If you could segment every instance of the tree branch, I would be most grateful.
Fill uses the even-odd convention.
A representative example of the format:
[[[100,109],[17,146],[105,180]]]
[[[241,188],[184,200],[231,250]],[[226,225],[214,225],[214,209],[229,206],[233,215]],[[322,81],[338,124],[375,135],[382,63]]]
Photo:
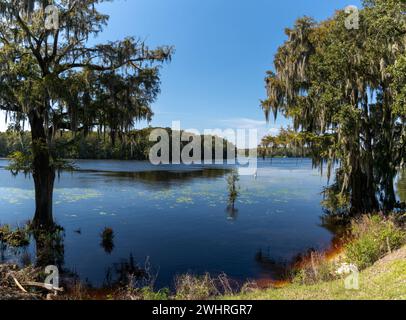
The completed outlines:
[[[12,112],[21,112],[21,109],[18,107],[20,106],[8,104],[0,104],[0,110]]]

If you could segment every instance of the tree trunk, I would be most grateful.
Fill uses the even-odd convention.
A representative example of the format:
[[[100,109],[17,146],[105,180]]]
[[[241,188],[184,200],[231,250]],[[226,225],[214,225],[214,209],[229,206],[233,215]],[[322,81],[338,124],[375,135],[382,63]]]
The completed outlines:
[[[385,181],[384,190],[384,194],[383,207],[386,212],[389,212],[393,210],[396,204],[396,198],[394,186],[394,178],[390,179],[391,175],[389,175],[389,178]]]
[[[377,193],[373,182],[359,169],[355,169],[351,177],[351,215],[355,216],[355,215],[367,213],[373,213],[379,211],[379,204],[376,195]]]
[[[33,164],[33,177],[35,188],[35,200],[36,208],[33,223],[36,228],[45,228],[53,226],[54,223],[53,218],[53,192],[55,177],[55,170],[51,162],[49,147],[47,143],[46,134],[44,127],[44,119],[35,114],[31,114],[30,117],[31,132],[32,136]]]
[[[113,149],[116,145],[116,131],[112,129],[110,129],[110,134],[111,142]]]

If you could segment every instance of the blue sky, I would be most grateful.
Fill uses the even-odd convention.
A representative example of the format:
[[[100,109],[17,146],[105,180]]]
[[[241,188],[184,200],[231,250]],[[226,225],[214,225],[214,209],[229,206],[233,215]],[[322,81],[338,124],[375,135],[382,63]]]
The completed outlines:
[[[318,20],[324,19],[332,15],[336,9],[342,9],[349,5],[360,5],[360,0],[157,0],[118,0],[102,5],[100,9],[110,15],[110,24],[98,38],[98,41],[118,40],[126,36],[135,36],[145,40],[150,47],[158,45],[174,45],[177,49],[172,61],[162,68],[162,92],[154,106],[155,116],[152,122],[154,126],[170,126],[172,121],[179,120],[183,129],[195,128],[199,130],[215,128],[258,128],[261,136],[269,131],[274,133],[277,129],[290,123],[285,119],[281,118],[275,123],[266,124],[258,101],[265,97],[264,78],[266,70],[272,69],[272,61],[277,48],[285,41],[284,29],[291,26],[298,17],[308,15]],[[4,116],[0,114],[0,131],[5,129]]]

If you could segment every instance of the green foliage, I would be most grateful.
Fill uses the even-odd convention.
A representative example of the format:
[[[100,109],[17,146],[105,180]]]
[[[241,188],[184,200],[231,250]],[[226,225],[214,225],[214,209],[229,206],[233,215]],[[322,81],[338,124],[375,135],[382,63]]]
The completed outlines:
[[[25,174],[32,173],[33,167],[33,159],[31,153],[25,153],[18,151],[13,151],[8,157],[10,161],[9,165],[7,167],[8,171],[9,169],[14,176],[21,172]],[[55,170],[60,171],[72,171],[76,168],[72,161],[68,160],[58,159],[51,158],[51,163]]]
[[[406,204],[406,170],[404,170],[400,173],[399,178],[397,184],[397,190],[399,195],[400,201]]]
[[[36,201],[36,212],[33,222],[39,226],[50,226],[53,222],[52,205],[51,201],[56,170],[67,169],[70,165],[58,159],[55,138],[56,134],[62,131],[73,131],[75,140],[77,133],[87,134],[96,129],[101,133],[109,133],[113,147],[120,134],[130,131],[138,120],[151,120],[152,114],[151,105],[156,99],[160,90],[160,66],[171,59],[174,49],[168,46],[149,49],[143,41],[129,36],[119,41],[112,41],[100,44],[90,44],[89,39],[95,39],[108,23],[109,17],[99,11],[100,5],[108,0],[55,0],[51,2],[58,8],[59,25],[55,31],[44,26],[47,16],[45,8],[51,3],[47,0],[29,0],[25,1],[1,0],[0,8],[0,111],[5,111],[7,120],[18,131],[23,131],[25,121],[30,123],[32,140],[30,146],[31,166],[28,167],[21,157],[16,157],[14,171],[32,171],[35,188],[36,198],[49,199],[45,201]]]
[[[13,231],[9,225],[3,225],[1,226],[0,227],[0,241],[8,246],[15,248],[24,247],[28,245],[29,245],[29,231],[28,227],[26,227],[22,228],[18,227],[14,230]]]
[[[148,48],[144,42],[128,36],[124,40],[90,46],[87,40],[101,32],[108,22],[109,17],[99,12],[97,4],[105,0],[86,0],[74,2],[63,0],[56,0],[52,2],[59,7],[59,30],[50,30],[44,29],[45,14],[44,7],[50,2],[42,0],[29,0],[34,4],[28,12],[24,1],[7,0],[1,2],[0,11],[2,36],[0,40],[1,83],[0,88],[0,109],[8,112],[11,123],[19,124],[27,120],[38,130],[38,136],[50,143],[55,132],[59,129],[88,132],[96,126],[104,130],[109,129],[113,137],[133,127],[136,120],[150,120],[153,114],[149,105],[156,99],[160,89],[159,66],[170,59],[173,52],[173,47]],[[13,30],[10,25],[17,26]]]
[[[337,190],[338,189],[332,188],[325,188],[324,196],[324,200],[322,201],[322,205],[325,210],[330,213],[337,214],[339,214],[349,212],[350,208],[350,203],[348,194],[342,193]]]
[[[30,173],[32,170],[32,161],[31,156],[23,153],[19,151],[15,151],[9,155],[10,163],[7,169],[11,171],[14,175],[19,174],[17,173],[22,172],[26,174]]]
[[[336,182],[330,186],[325,188],[323,193],[324,197],[322,203],[323,208],[330,214],[337,215],[342,215],[350,211],[351,202],[350,199],[350,195],[348,191],[342,189],[343,169],[341,168],[336,170]]]
[[[155,143],[148,140],[151,132],[154,128],[146,128],[139,130],[132,130],[122,135],[113,145],[110,136],[101,133],[91,132],[86,135],[67,132],[60,132],[55,136],[53,144],[52,162],[55,168],[62,170],[71,170],[75,168],[72,162],[63,159],[106,159],[129,160],[148,160],[150,150]],[[12,164],[8,167],[14,171],[19,168],[18,172],[31,172],[31,168],[32,157],[30,156],[31,140],[29,132],[21,133],[9,130],[7,133],[0,132],[0,157],[8,157],[12,160]],[[235,146],[225,142],[223,146],[223,154],[226,159],[227,156],[227,148],[235,148]],[[24,138],[24,147],[22,148],[20,143],[15,142],[20,140],[21,134]],[[213,149],[212,154],[215,155],[215,145],[213,142]],[[170,138],[173,132],[168,128]],[[185,146],[187,142],[182,142],[181,147]],[[205,136],[201,136],[202,143]],[[170,153],[172,147],[170,143]],[[202,152],[202,159],[204,155]]]
[[[292,283],[296,284],[305,285],[310,285],[322,282],[330,281],[335,279],[336,277],[335,273],[336,269],[336,265],[326,259],[322,254],[312,253],[311,262],[310,262],[298,269],[293,271],[293,276]]]
[[[391,218],[385,218],[378,215],[372,216],[365,216],[353,222],[351,230],[351,237],[353,238],[345,247],[345,254],[349,261],[357,265],[359,269],[364,269],[368,267],[388,253],[399,248],[406,243],[406,232],[397,226]]]
[[[297,20],[293,28],[285,30],[289,39],[278,49],[274,62],[276,72],[267,72],[266,81],[267,99],[261,103],[267,120],[272,112],[276,116],[279,112],[292,119],[294,129],[298,134],[290,133],[289,143],[297,148],[305,146],[309,149],[315,165],[322,166],[327,160],[329,175],[334,172],[333,163],[338,162],[341,169],[337,178],[335,190],[349,199],[351,211],[355,214],[369,212],[382,209],[388,212],[393,210],[396,201],[393,182],[399,167],[406,162],[406,117],[405,100],[406,64],[405,60],[406,48],[404,37],[406,33],[406,4],[404,0],[377,1],[364,1],[365,8],[359,11],[361,21],[359,30],[347,30],[345,21],[349,16],[343,11],[338,11],[332,18],[318,23],[309,17],[304,17]],[[335,199],[339,202],[344,199]]]
[[[142,300],[153,301],[162,301],[169,300],[170,292],[171,291],[167,288],[162,289],[156,292],[154,292],[154,290],[149,287],[145,287],[141,289],[140,288],[139,293],[142,298]]]
[[[229,175],[227,177],[228,193],[228,197],[229,205],[235,206],[234,205],[234,204],[237,199],[239,195],[239,189],[238,185],[237,185],[240,178],[239,177],[238,172],[234,171]]]
[[[404,116],[406,113],[406,58],[406,54],[402,55],[390,69],[392,75],[394,80],[391,86],[395,93],[395,102],[393,111],[395,115]]]
[[[306,137],[303,133],[299,133],[291,129],[292,128],[284,129],[282,128],[280,133],[276,136],[269,135],[264,137],[261,142],[258,152],[261,156],[266,157],[278,157],[282,156],[291,157],[306,157],[310,156],[310,151],[306,143]]]
[[[23,132],[18,132],[14,130],[9,130],[6,132],[0,132],[0,157],[7,157],[14,152],[18,151],[24,153],[28,153],[30,147],[31,139],[30,135]]]
[[[395,254],[394,259],[382,260],[382,262],[360,272],[360,286],[359,290],[346,290],[342,279],[326,282],[321,282],[311,285],[289,284],[280,289],[254,290],[247,293],[242,293],[221,298],[231,300],[297,300],[301,301],[306,300],[394,300],[406,300],[406,288],[404,284],[406,281],[406,261],[404,258],[406,251],[406,246],[397,254]]]

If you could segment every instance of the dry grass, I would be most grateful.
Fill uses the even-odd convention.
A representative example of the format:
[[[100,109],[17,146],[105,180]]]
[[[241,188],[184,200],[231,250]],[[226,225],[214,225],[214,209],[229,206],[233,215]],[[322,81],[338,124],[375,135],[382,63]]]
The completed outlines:
[[[208,273],[202,276],[194,276],[190,274],[181,275],[176,278],[175,282],[176,292],[175,299],[182,300],[204,300],[211,299],[223,295],[227,295],[234,294],[236,291],[237,283],[229,279],[225,274],[221,274],[216,277],[212,277]]]
[[[31,267],[26,268],[21,270],[15,265],[0,265],[0,300],[38,300],[44,298],[41,294],[37,292],[31,291],[27,287],[27,294],[18,288],[13,279],[11,275],[21,284],[28,282],[35,282],[37,279],[39,274],[38,270]]]

